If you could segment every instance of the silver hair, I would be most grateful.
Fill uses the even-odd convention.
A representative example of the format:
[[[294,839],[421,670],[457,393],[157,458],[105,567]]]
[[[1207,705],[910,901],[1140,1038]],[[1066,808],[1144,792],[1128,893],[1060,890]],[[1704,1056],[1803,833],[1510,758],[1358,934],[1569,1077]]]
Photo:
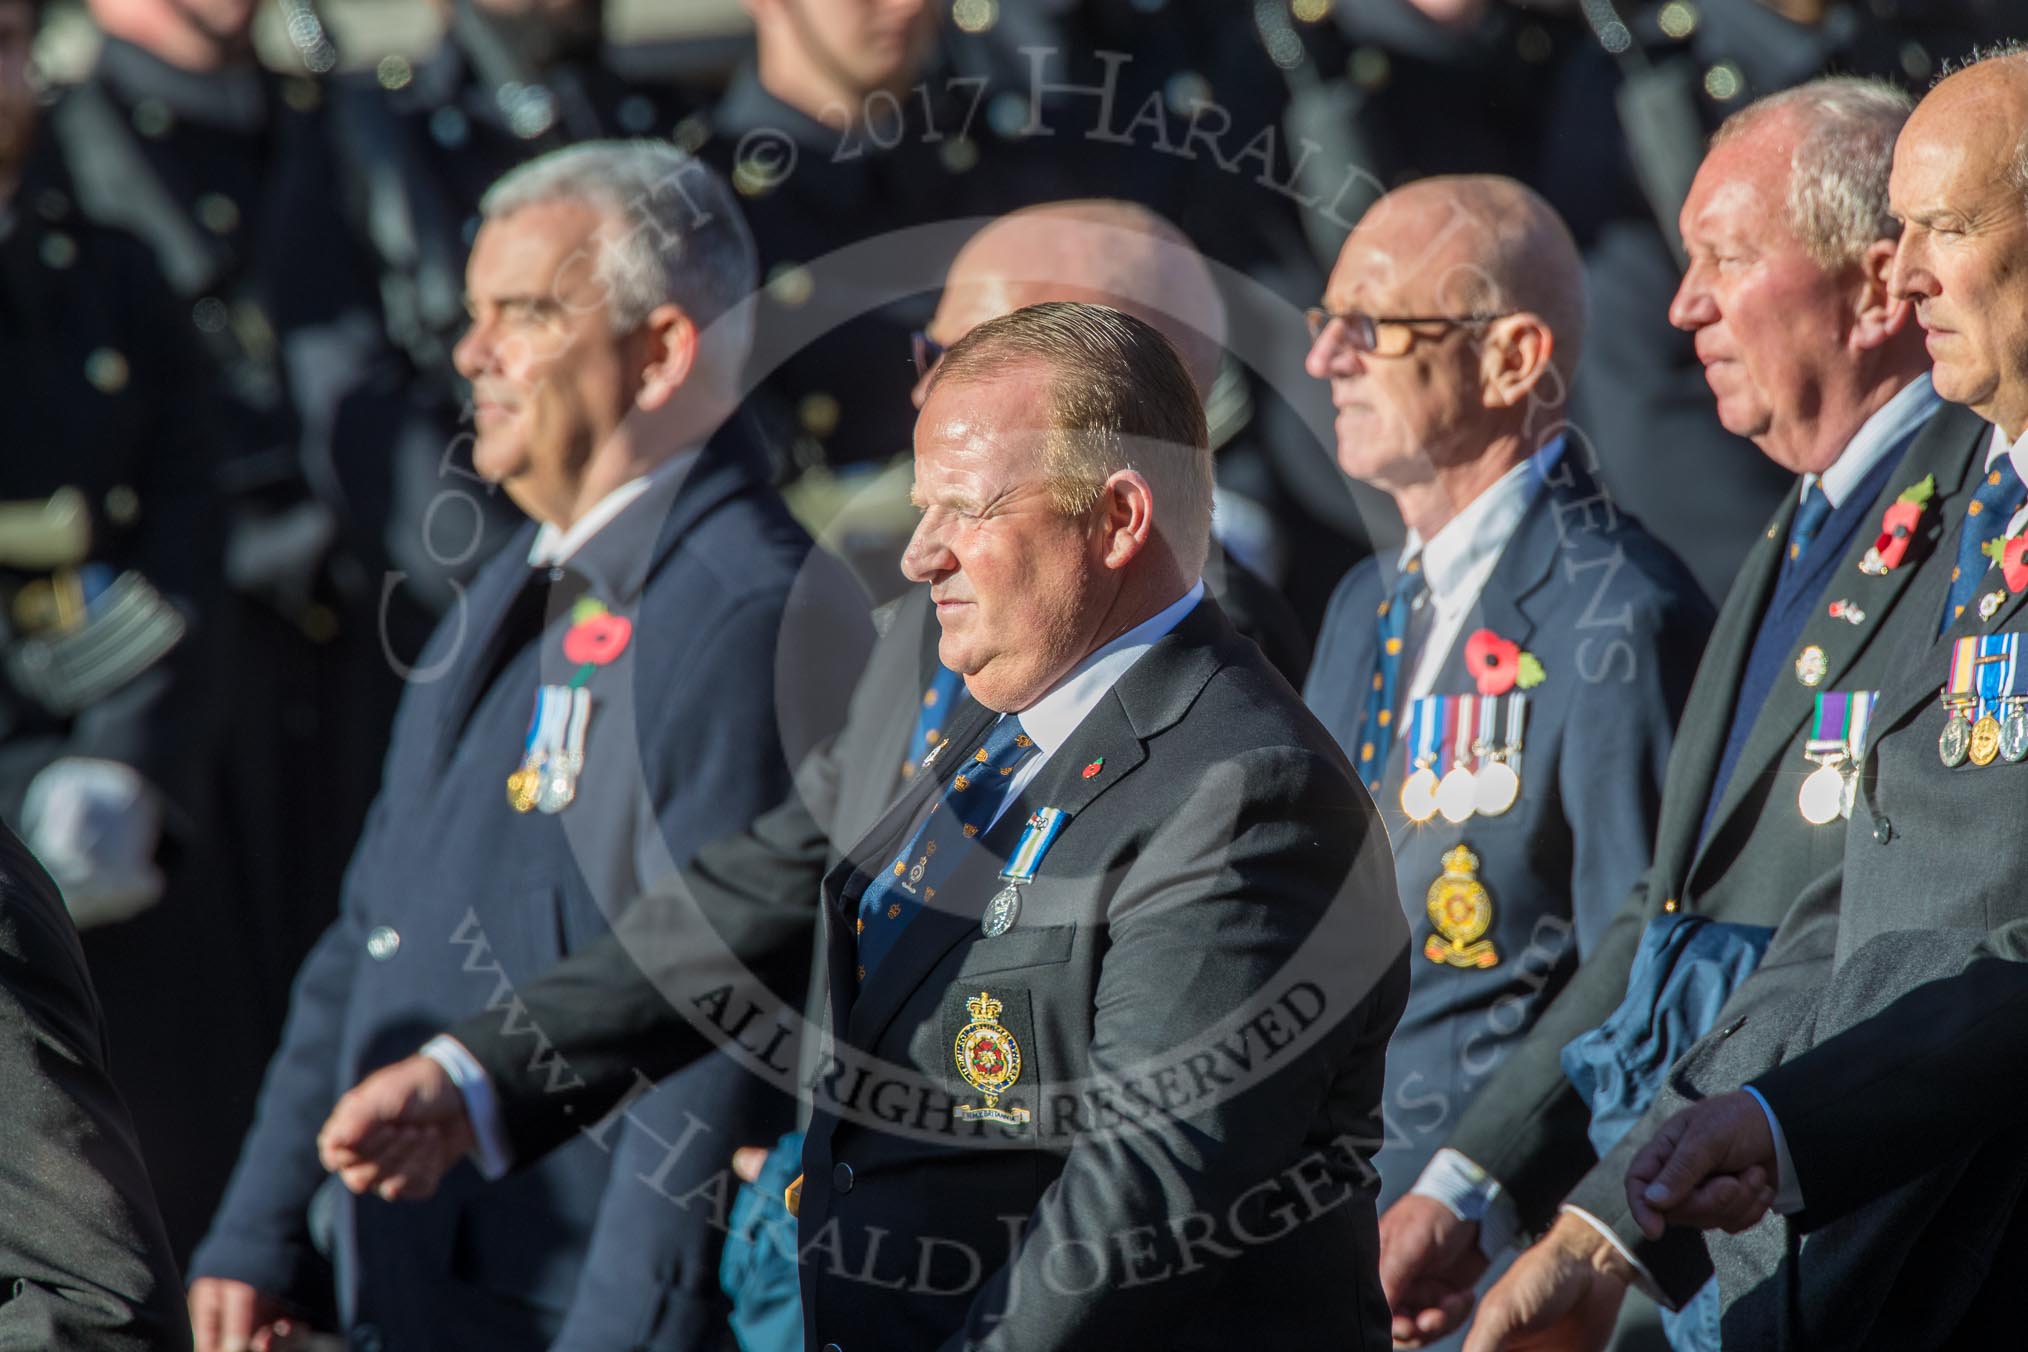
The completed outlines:
[[[1728,118],[1711,140],[1714,148],[1747,133],[1771,115],[1791,112],[1805,123],[1791,157],[1785,208],[1788,226],[1819,266],[1833,269],[1857,261],[1875,241],[1897,239],[1902,228],[1889,209],[1888,188],[1896,139],[1913,108],[1913,99],[1901,88],[1880,80],[1845,76],[1820,78],[1756,101]]]
[[[1934,83],[1940,83],[1947,78],[1973,66],[2003,60],[2017,61],[2028,72],[2028,43],[2017,38],[1975,47],[1960,60],[1946,63],[1940,70]],[[2007,171],[2008,181],[2028,205],[2028,128],[2024,128]]]
[[[725,370],[734,372],[745,360],[752,342],[752,296],[757,287],[758,265],[754,240],[725,182],[707,165],[672,145],[648,140],[591,141],[548,153],[511,170],[488,189],[479,203],[482,219],[496,220],[533,205],[564,201],[588,204],[605,215],[593,276],[607,299],[614,331],[624,333],[639,327],[656,307],[670,302],[682,309],[701,334],[709,333]]]

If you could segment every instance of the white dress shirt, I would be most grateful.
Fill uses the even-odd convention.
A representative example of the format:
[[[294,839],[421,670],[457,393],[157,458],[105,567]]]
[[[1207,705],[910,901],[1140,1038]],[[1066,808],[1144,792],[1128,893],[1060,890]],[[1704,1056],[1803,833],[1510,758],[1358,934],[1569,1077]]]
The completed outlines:
[[[1420,554],[1422,572],[1430,593],[1425,604],[1434,608],[1405,700],[1428,696],[1516,528],[1564,450],[1564,438],[1560,434],[1472,500],[1426,542],[1411,528],[1400,555],[1401,567]]]
[[[557,567],[563,564],[623,511],[653,486],[686,472],[698,456],[698,447],[677,452],[642,475],[630,480],[609,492],[566,529],[545,521],[539,526],[528,556],[530,567]]]
[[[1199,579],[1181,598],[1087,656],[1050,690],[1018,715],[1025,734],[1035,742],[1038,753],[1023,762],[992,822],[997,822],[1098,704],[1154,643],[1174,629],[1203,599],[1206,587]],[[443,1068],[459,1091],[475,1136],[474,1164],[486,1179],[504,1177],[514,1164],[493,1087],[483,1068],[463,1045],[447,1035],[438,1035],[419,1050]],[[531,562],[560,563],[562,558],[536,559],[531,551]]]

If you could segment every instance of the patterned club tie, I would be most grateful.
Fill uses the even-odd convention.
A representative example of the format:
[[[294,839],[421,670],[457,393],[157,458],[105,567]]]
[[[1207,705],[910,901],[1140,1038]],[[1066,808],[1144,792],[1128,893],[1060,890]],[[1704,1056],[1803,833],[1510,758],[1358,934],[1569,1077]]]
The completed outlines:
[[[2011,518],[2021,509],[2028,495],[2009,455],[2002,455],[1989,471],[1968,506],[1960,534],[1956,564],[1951,575],[1951,585],[1938,632],[1946,631],[1974,600],[1979,585],[1988,570],[1989,561],[1984,554],[1985,546],[2003,535]]]
[[[901,775],[904,780],[912,779],[921,760],[935,749],[941,739],[941,728],[947,724],[952,709],[963,691],[962,676],[958,673],[939,665],[936,675],[923,695],[912,737],[901,767]]]
[[[860,898],[857,921],[858,975],[863,984],[893,947],[898,937],[924,906],[934,903],[937,889],[963,856],[968,842],[989,826],[1011,790],[1017,768],[1038,750],[1015,716],[1001,717],[982,744],[965,761],[908,844],[887,870],[871,881]]]
[[[1363,713],[1357,762],[1360,776],[1371,792],[1378,792],[1392,742],[1394,716],[1401,685],[1400,681],[1414,609],[1428,593],[1419,555],[1408,560],[1399,571],[1392,594],[1378,606],[1376,662]]]
[[[1792,521],[1787,554],[1787,562],[1794,563],[1801,560],[1833,509],[1820,483],[1813,481]]]

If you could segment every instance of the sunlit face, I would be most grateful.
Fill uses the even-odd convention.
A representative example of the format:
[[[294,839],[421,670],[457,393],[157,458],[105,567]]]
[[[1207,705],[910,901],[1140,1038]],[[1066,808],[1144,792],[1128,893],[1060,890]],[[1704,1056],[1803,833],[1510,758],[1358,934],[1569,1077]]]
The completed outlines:
[[[896,90],[911,84],[926,60],[941,18],[941,7],[927,0],[759,0],[759,7],[777,11],[806,56],[850,87],[861,91]]]
[[[0,170],[18,167],[26,155],[36,126],[35,90],[31,76],[31,61],[35,32],[34,9],[24,0],[0,0]]]
[[[1793,472],[1822,472],[1824,448],[1814,433],[1830,365],[1848,359],[1847,343],[1860,276],[1858,265],[1826,271],[1808,254],[1787,223],[1788,164],[1794,141],[1785,124],[1772,119],[1713,150],[1699,170],[1679,219],[1689,265],[1668,313],[1672,324],[1691,333],[1723,426],[1734,434],[1753,439],[1766,455]]]
[[[1054,686],[1089,650],[1117,581],[1103,565],[1107,547],[1097,514],[1066,518],[1051,503],[1042,467],[1047,429],[1046,373],[1032,363],[985,382],[939,384],[925,403],[916,425],[914,500],[923,513],[903,557],[903,572],[914,582],[929,584],[941,630],[939,656],[944,665],[962,674],[972,694],[990,708],[1006,712],[1023,710]]]
[[[1382,489],[1426,480],[1432,464],[1450,459],[1477,412],[1482,409],[1480,361],[1473,327],[1421,323],[1389,337],[1409,340],[1399,356],[1354,351],[1341,322],[1332,322],[1313,341],[1305,365],[1311,376],[1328,381],[1334,407],[1337,460],[1344,473]],[[1330,276],[1322,304],[1333,313],[1359,312],[1377,317],[1457,314],[1461,275],[1442,239],[1448,223],[1428,207],[1393,208],[1384,200],[1367,213],[1348,240]]]
[[[466,268],[471,327],[453,352],[457,369],[471,382],[475,420],[474,466],[484,478],[501,484],[530,515],[546,521],[573,502],[592,452],[614,434],[633,407],[645,359],[643,335],[613,333],[605,289],[594,276],[602,217],[595,209],[576,202],[537,203],[482,225]]]
[[[1916,111],[1897,142],[1890,186],[1891,208],[1905,224],[1889,285],[1913,301],[1932,361],[1935,388],[1945,399],[1969,406],[2017,438],[2028,424],[2028,202],[2007,170],[2027,121],[2028,91],[1983,94],[1997,81],[1973,80],[1984,68],[1973,68],[1956,87],[1942,86]]]

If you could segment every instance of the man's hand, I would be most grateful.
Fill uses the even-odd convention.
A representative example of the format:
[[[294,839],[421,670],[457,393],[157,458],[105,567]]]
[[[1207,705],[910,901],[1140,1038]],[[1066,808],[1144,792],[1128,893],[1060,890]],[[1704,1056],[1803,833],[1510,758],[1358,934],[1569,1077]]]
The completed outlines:
[[[1631,1162],[1625,1184],[1632,1215],[1646,1236],[1659,1238],[1668,1224],[1700,1229],[1720,1228],[1736,1233],[1758,1222],[1772,1204],[1778,1181],[1777,1156],[1766,1115],[1752,1095],[1738,1091],[1702,1100],[1670,1117]]]
[[[427,1057],[415,1054],[368,1076],[339,1100],[317,1137],[320,1161],[357,1195],[372,1191],[386,1201],[430,1197],[443,1177],[476,1143],[462,1096],[440,1064]]]
[[[1392,1314],[1392,1336],[1397,1347],[1418,1347],[1459,1327],[1472,1305],[1476,1283],[1489,1264],[1478,1248],[1479,1223],[1460,1219],[1447,1207],[1432,1198],[1410,1193],[1388,1208],[1379,1220],[1381,1282]]]
[[[277,1332],[287,1327],[285,1304],[245,1283],[223,1278],[201,1277],[191,1283],[187,1300],[196,1352],[247,1352],[254,1347],[265,1347]]]
[[[1596,1352],[1609,1342],[1620,1303],[1634,1276],[1633,1269],[1602,1234],[1581,1218],[1561,1215],[1546,1237],[1522,1254],[1486,1295],[1465,1345],[1465,1352],[1521,1352],[1525,1349],[1556,1349],[1560,1352]]]

